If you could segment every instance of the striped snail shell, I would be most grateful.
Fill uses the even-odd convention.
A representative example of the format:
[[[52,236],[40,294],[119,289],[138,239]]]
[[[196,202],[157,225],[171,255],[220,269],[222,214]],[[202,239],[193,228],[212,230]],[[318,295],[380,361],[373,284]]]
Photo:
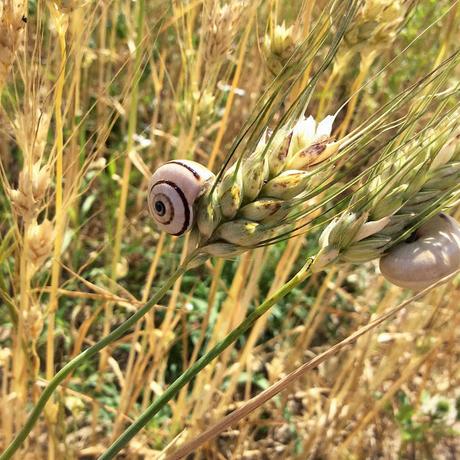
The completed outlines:
[[[415,240],[401,243],[390,250],[388,254],[380,259],[380,270],[384,277],[392,283],[398,286],[415,290],[421,290],[453,273],[460,268],[460,227],[456,220],[449,216],[442,213],[435,216],[420,227],[414,234]]]
[[[174,160],[166,163],[159,167],[151,177],[148,189],[148,203],[149,211],[161,230],[173,235],[181,235],[192,227],[194,220],[194,204],[214,177],[213,173],[203,166],[193,161],[185,160]]]

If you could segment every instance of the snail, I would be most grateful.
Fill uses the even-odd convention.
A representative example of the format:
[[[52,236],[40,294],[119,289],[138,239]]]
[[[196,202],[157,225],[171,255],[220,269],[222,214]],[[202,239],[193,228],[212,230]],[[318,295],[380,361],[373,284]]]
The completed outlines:
[[[415,290],[421,290],[451,274],[460,268],[460,227],[456,220],[449,216],[442,213],[435,216],[421,226],[414,234],[415,240],[411,239],[392,248],[389,253],[380,259],[380,271],[387,280],[398,286]]]
[[[148,189],[148,205],[150,213],[160,229],[170,234],[178,236],[183,234],[192,227],[194,220],[194,205],[196,201],[203,193],[215,175],[205,167],[193,161],[187,160],[174,160],[166,163],[159,167],[151,177]]]

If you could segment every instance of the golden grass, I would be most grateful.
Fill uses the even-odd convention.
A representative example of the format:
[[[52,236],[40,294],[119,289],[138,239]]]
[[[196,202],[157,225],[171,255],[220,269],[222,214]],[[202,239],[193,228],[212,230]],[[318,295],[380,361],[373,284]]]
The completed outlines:
[[[282,53],[268,59],[263,44],[267,33],[273,41],[277,24],[292,25],[292,41],[297,44],[311,33],[326,33],[326,21],[315,31],[316,20],[332,3],[326,0],[282,2],[277,0],[241,1],[75,1],[70,5],[41,0],[30,2],[24,22],[21,2],[0,2],[0,166],[2,184],[0,237],[0,451],[10,443],[45,384],[64,363],[103,336],[141,306],[187,254],[189,241],[158,233],[146,212],[147,171],[172,158],[193,158],[217,172],[257,102],[274,81],[273,69],[287,64]],[[195,458],[448,458],[448,452],[460,452],[458,441],[459,422],[450,416],[459,397],[459,302],[458,277],[420,297],[339,351],[331,347],[367,326],[408,298],[408,293],[385,283],[372,263],[356,266],[341,266],[313,276],[270,313],[260,318],[247,336],[227,349],[170,403],[125,449],[125,458],[164,458],[238,408],[245,414],[200,448]],[[16,459],[95,458],[180,374],[244,319],[249,311],[284,284],[316,246],[318,234],[312,233],[250,252],[230,261],[215,259],[179,278],[167,298],[142,320],[131,333],[103,351],[98,361],[78,370],[61,387]],[[437,66],[456,49],[460,23],[456,0],[403,2],[396,16],[372,18],[372,28],[358,16],[332,64],[321,77],[307,108],[319,119],[347,102],[335,125],[340,138],[358,126],[393,96]],[[324,352],[327,357],[262,406],[243,412],[249,400]],[[275,114],[275,122],[308,84],[324,58],[326,46],[318,41],[319,49],[297,83]],[[454,94],[446,103],[458,107],[458,68],[454,68],[446,85]],[[447,412],[438,411],[433,401],[442,396],[450,405]],[[383,33],[389,41],[376,47]],[[403,51],[422,30],[425,34]],[[380,2],[365,0],[370,9]],[[460,219],[458,205],[450,211]],[[400,109],[392,119],[404,116]]]

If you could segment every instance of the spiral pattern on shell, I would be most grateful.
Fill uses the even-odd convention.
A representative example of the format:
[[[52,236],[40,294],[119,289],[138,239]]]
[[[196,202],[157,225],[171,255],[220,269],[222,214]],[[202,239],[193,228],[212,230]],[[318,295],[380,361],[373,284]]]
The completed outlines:
[[[196,162],[188,160],[174,160],[166,163],[157,169],[150,180],[148,191],[148,203],[149,211],[160,229],[170,234],[178,236],[183,234],[192,227],[195,217],[194,204],[214,177],[213,173],[203,166]]]

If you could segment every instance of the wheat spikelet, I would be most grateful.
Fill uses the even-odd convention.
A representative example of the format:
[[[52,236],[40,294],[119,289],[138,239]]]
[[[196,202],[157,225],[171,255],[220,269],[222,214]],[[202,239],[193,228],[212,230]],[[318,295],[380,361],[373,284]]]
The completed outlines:
[[[23,153],[23,156],[26,162],[37,163],[44,157],[51,117],[50,112],[36,107],[32,104],[25,102],[25,107],[23,111],[17,113],[12,126],[16,141]]]
[[[329,175],[333,163],[319,171],[316,167],[328,161],[332,155],[338,151],[339,145],[330,135],[334,118],[330,115],[318,123],[310,116],[299,120],[292,129],[282,126],[275,133],[265,132],[254,151],[226,171],[221,181],[203,197],[199,205],[197,225],[205,251],[213,255],[228,253],[234,254],[280,232],[282,227],[278,224],[295,206],[295,200],[308,189]]]
[[[206,4],[203,12],[205,16],[204,33],[204,42],[205,46],[204,53],[204,57],[207,67],[213,67],[219,65],[233,50],[233,43],[236,32],[239,30],[238,25],[241,19],[244,9],[248,3],[244,1],[233,1],[222,5],[218,2],[211,2],[211,5]]]
[[[41,307],[33,304],[28,311],[24,312],[23,316],[24,326],[27,331],[28,337],[30,339],[31,343],[35,343],[40,337],[44,324],[44,317],[42,309]]]
[[[43,200],[50,184],[50,172],[48,166],[40,166],[40,160],[30,167],[26,164],[24,168],[20,173],[19,178],[18,189],[10,189],[10,196],[13,206],[18,214],[25,219],[30,220],[37,216],[40,211],[43,204]]]
[[[54,231],[52,222],[46,219],[39,225],[35,220],[28,226],[26,236],[27,242],[26,246],[28,250],[27,256],[29,261],[33,264],[34,270],[38,270],[52,253],[54,238]]]
[[[271,33],[265,35],[263,45],[263,50],[266,64],[268,68],[274,75],[278,75],[287,63],[293,54],[296,47],[299,41],[299,38],[295,31],[294,25],[287,27],[284,21],[283,23],[276,25]]]
[[[349,51],[364,53],[372,51],[374,54],[387,48],[392,44],[397,35],[397,31],[404,19],[406,12],[409,7],[409,3],[402,0],[366,0],[362,5],[357,14],[355,20],[350,29],[345,36],[345,42]]]

